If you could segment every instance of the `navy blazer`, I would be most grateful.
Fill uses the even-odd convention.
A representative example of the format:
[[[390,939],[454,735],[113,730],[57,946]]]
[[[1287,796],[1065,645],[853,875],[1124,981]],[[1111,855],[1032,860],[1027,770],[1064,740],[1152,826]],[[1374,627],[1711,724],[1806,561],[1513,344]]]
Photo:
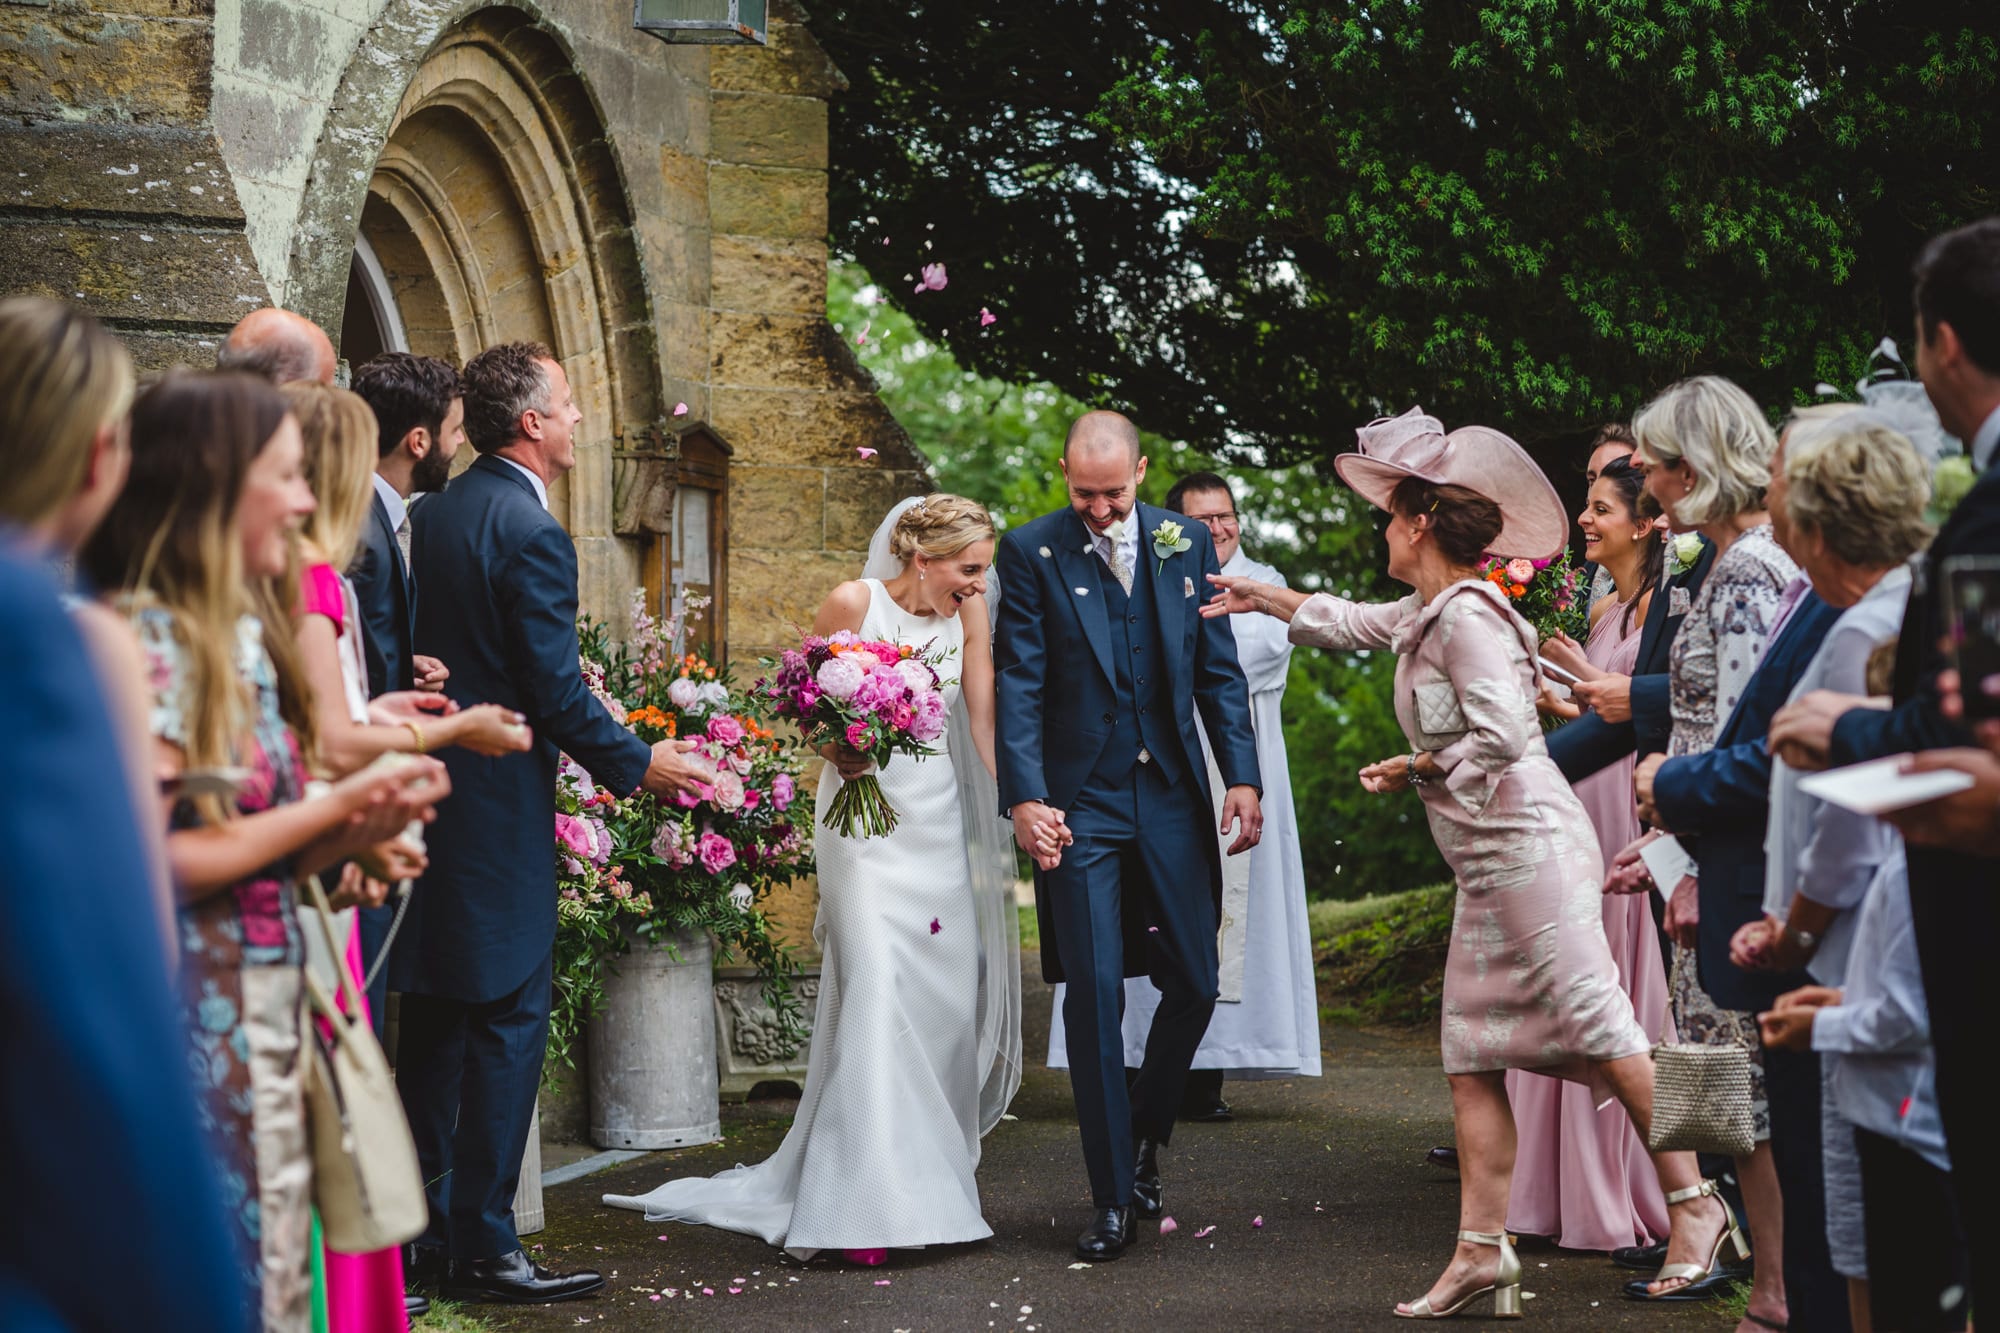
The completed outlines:
[[[1001,816],[1021,802],[1042,800],[1061,810],[1070,807],[1110,740],[1117,698],[1109,621],[1102,589],[1110,576],[1080,516],[1065,507],[1004,534],[997,559],[1002,587],[994,646],[997,706],[996,755]],[[1139,503],[1133,517],[1141,526],[1137,578],[1151,578],[1185,780],[1200,789],[1202,809],[1211,808],[1206,761],[1194,720],[1198,708],[1225,784],[1262,788],[1247,688],[1227,616],[1206,619],[1198,615],[1219,566],[1207,529],[1167,511]],[[1181,523],[1191,548],[1161,560],[1147,535],[1167,519]],[[1043,920],[1044,974],[1062,979],[1053,926]],[[1214,837],[1202,838],[1210,859],[1210,884],[1220,911],[1220,849]],[[1143,962],[1144,951],[1127,949],[1128,967]],[[1141,913],[1125,913],[1127,921],[1143,921]]]
[[[418,605],[415,647],[451,664],[446,693],[463,706],[488,701],[521,711],[536,734],[532,751],[492,759],[454,748],[441,753],[455,788],[426,834],[431,860],[391,954],[390,988],[477,1003],[512,993],[550,955],[556,923],[554,795],[559,750],[573,757],[600,784],[622,796],[637,789],[650,762],[650,746],[615,721],[584,685],[579,668],[577,564],[573,540],[539,502],[528,479],[500,458],[485,455],[413,515],[413,562],[425,570],[430,592]]]
[[[365,632],[363,640],[370,697],[414,687],[413,653],[415,587],[402,555],[381,496],[371,494],[370,513],[349,572]]]
[[[151,1329],[229,1332],[247,1327],[237,1256],[188,1073],[186,1041],[132,805],[97,675],[44,570],[0,550],[0,834],[0,899],[7,921],[0,933],[0,1008],[8,1017],[0,1075],[0,1151],[7,1153],[5,1208],[0,1210],[0,1329]]]
[[[1691,567],[1670,579],[1650,601],[1633,670],[1631,687],[1632,719],[1611,724],[1592,711],[1552,731],[1546,740],[1551,755],[1567,780],[1575,783],[1631,755],[1643,756],[1664,751],[1671,732],[1669,699],[1671,646],[1686,613],[1672,614],[1672,588],[1684,588],[1692,605],[1714,561],[1714,544],[1703,537],[1701,554]]]
[[[1768,820],[1771,757],[1763,744],[1773,716],[1782,708],[1841,611],[1808,590],[1764,654],[1736,706],[1717,733],[1715,746],[1704,752],[1668,760],[1653,781],[1655,801],[1663,826],[1680,836],[1697,861],[1700,889],[1698,960],[1700,984],[1721,1008],[1741,1011],[1767,1008],[1780,993],[1806,983],[1799,974],[1748,973],[1729,963],[1729,943],[1739,926],[1762,917],[1765,886],[1765,838]]]

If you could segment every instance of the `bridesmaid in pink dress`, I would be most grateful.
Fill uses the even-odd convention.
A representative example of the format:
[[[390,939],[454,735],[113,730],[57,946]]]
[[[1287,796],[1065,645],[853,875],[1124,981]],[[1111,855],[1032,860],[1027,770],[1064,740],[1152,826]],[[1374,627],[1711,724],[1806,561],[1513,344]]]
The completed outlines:
[[[1650,1157],[1624,1109],[1614,1102],[1599,1108],[1589,1089],[1530,1071],[1509,1070],[1507,1084],[1519,1141],[1506,1222],[1513,1233],[1554,1237],[1563,1248],[1604,1251],[1653,1243],[1669,1234],[1667,1207]],[[1586,679],[1602,674],[1633,674],[1649,598],[1661,572],[1662,536],[1646,515],[1642,475],[1622,459],[1603,468],[1578,519],[1590,559],[1614,578],[1617,591],[1597,602],[1585,646],[1562,637],[1543,644],[1542,655]],[[1602,925],[1617,973],[1641,1030],[1658,1037],[1669,1020],[1667,982],[1650,905],[1643,895],[1604,895],[1601,900]],[[1574,785],[1607,864],[1640,833],[1632,786],[1633,758],[1629,757]]]
[[[1423,1297],[1396,1306],[1398,1317],[1430,1319],[1454,1316],[1490,1294],[1497,1317],[1522,1315],[1521,1267],[1504,1227],[1516,1142],[1504,1071],[1531,1068],[1588,1084],[1599,1099],[1614,1095],[1644,1129],[1653,1103],[1651,1044],[1621,986],[1601,922],[1602,855],[1585,811],[1547,752],[1533,703],[1543,682],[1534,632],[1478,570],[1484,552],[1534,559],[1562,548],[1570,525],[1551,486],[1519,445],[1499,432],[1475,425],[1446,434],[1438,421],[1415,410],[1360,430],[1361,451],[1334,460],[1343,481],[1388,513],[1388,575],[1416,590],[1401,602],[1372,605],[1211,574],[1220,592],[1202,609],[1205,616],[1261,611],[1290,621],[1293,641],[1348,651],[1388,649],[1398,654],[1395,709],[1413,751],[1369,765],[1358,774],[1366,790],[1388,794],[1415,788],[1459,890],[1445,972],[1441,1031],[1442,1063],[1451,1088],[1461,1168],[1458,1243],[1450,1264]],[[1685,1152],[1655,1157],[1662,1187],[1692,1205],[1673,1216],[1669,1259],[1710,1258],[1737,1234],[1732,1217]]]

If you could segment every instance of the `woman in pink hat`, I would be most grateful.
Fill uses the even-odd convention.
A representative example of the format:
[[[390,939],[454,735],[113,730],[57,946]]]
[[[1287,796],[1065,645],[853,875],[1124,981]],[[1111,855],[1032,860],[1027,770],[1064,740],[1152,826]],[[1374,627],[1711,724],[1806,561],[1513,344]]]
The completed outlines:
[[[1396,603],[1366,604],[1219,576],[1205,616],[1258,611],[1289,621],[1292,641],[1343,651],[1389,649],[1399,653],[1395,709],[1414,750],[1361,769],[1363,787],[1384,794],[1415,786],[1459,888],[1443,994],[1442,1060],[1451,1085],[1462,1178],[1459,1242],[1452,1262],[1424,1297],[1395,1308],[1402,1318],[1437,1318],[1457,1314],[1488,1292],[1501,1318],[1521,1314],[1520,1266],[1503,1228],[1517,1141],[1503,1077],[1508,1069],[1530,1069],[1580,1082],[1623,1104],[1643,1137],[1649,1128],[1653,1089],[1650,1043],[1622,989],[1600,920],[1603,861],[1589,817],[1545,750],[1535,705],[1542,684],[1535,633],[1477,571],[1486,555],[1545,558],[1564,546],[1569,523],[1555,491],[1523,449],[1501,432],[1474,425],[1446,434],[1440,422],[1414,409],[1359,430],[1360,451],[1335,459],[1342,480],[1388,514],[1388,574],[1416,591]],[[1733,1217],[1688,1154],[1655,1154],[1655,1168],[1673,1210],[1669,1260],[1706,1272],[1728,1244],[1745,1251]]]

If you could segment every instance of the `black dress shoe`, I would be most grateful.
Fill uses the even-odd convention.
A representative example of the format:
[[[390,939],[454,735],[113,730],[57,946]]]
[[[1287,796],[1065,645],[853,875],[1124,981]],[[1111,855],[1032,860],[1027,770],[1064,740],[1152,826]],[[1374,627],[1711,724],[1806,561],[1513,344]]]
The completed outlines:
[[[1656,1245],[1623,1247],[1612,1250],[1609,1257],[1616,1266],[1651,1272],[1656,1272],[1666,1262],[1667,1244],[1663,1242]]]
[[[434,1291],[445,1274],[446,1263],[444,1250],[440,1247],[412,1243],[403,1246],[403,1281],[406,1291]]]
[[[1133,1190],[1133,1210],[1144,1218],[1156,1218],[1162,1215],[1163,1209],[1162,1185],[1157,1160],[1159,1144],[1151,1139],[1142,1137],[1137,1140],[1137,1157]]]
[[[562,1301],[594,1294],[605,1286],[603,1277],[596,1271],[584,1270],[558,1275],[533,1262],[524,1251],[518,1250],[496,1258],[477,1260],[453,1260],[448,1267],[442,1286],[442,1295],[453,1300],[529,1304]]]
[[[429,1313],[431,1308],[431,1301],[422,1295],[406,1294],[405,1300],[406,1312],[406,1319],[413,1320]]]
[[[1189,1072],[1177,1120],[1188,1122],[1212,1123],[1228,1121],[1233,1118],[1232,1108],[1222,1099],[1223,1072],[1219,1070],[1198,1070]]]
[[[1074,1253],[1081,1259],[1092,1263],[1114,1260],[1124,1252],[1130,1241],[1132,1208],[1128,1206],[1096,1210],[1092,1224],[1078,1239]]]
[[[1625,1284],[1624,1293],[1630,1299],[1661,1303],[1701,1302],[1728,1296],[1733,1292],[1741,1276],[1724,1269],[1718,1269],[1707,1276],[1657,1296],[1651,1295],[1646,1290],[1649,1284],[1657,1279],[1650,1277],[1633,1279]]]
[[[1427,1152],[1425,1160],[1430,1164],[1439,1168],[1456,1172],[1460,1169],[1458,1150],[1454,1147],[1434,1147]]]

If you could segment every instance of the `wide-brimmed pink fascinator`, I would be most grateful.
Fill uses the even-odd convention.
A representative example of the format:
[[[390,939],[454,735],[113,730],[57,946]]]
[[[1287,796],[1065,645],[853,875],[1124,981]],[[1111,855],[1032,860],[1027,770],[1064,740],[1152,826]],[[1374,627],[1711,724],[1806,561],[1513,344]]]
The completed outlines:
[[[1492,545],[1491,554],[1538,559],[1553,556],[1567,544],[1569,519],[1553,486],[1525,450],[1509,436],[1484,426],[1465,426],[1446,434],[1440,421],[1414,407],[1400,416],[1378,419],[1357,430],[1359,452],[1337,456],[1334,467],[1347,485],[1385,512],[1397,484],[1407,477],[1464,487],[1496,503],[1502,511],[1503,529]]]

